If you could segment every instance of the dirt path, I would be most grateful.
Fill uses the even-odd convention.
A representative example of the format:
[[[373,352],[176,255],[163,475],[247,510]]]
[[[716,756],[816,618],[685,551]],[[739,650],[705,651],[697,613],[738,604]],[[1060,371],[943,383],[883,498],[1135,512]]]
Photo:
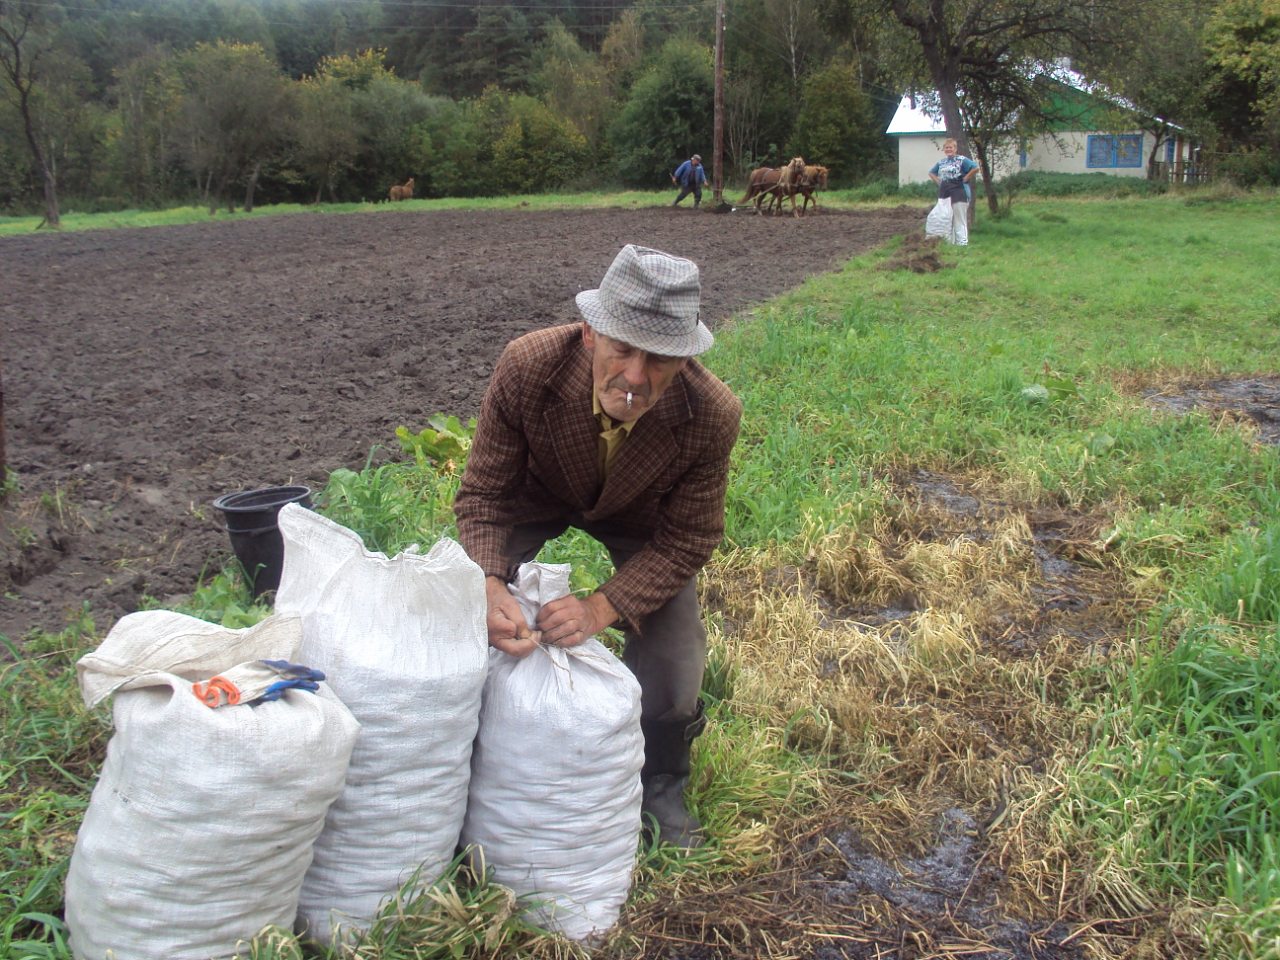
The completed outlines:
[[[906,207],[891,211],[821,214],[800,220],[662,209],[559,212],[385,212],[344,216],[306,215],[162,228],[0,238],[0,361],[3,365],[9,461],[22,490],[0,513],[0,633],[16,639],[32,628],[59,629],[88,602],[101,630],[136,606],[144,593],[163,600],[190,592],[203,568],[220,568],[231,550],[209,501],[227,491],[294,482],[320,487],[333,468],[362,466],[373,445],[393,446],[396,425],[422,426],[431,413],[475,414],[493,361],[508,339],[532,329],[577,319],[572,295],[597,283],[620,246],[631,241],[692,257],[702,266],[705,316],[712,325],[919,225],[922,211]]]

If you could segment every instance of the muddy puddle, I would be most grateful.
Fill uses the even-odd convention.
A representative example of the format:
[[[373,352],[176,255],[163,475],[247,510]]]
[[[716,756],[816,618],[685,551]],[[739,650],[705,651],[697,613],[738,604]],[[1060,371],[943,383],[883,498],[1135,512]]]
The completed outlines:
[[[1270,444],[1280,444],[1280,377],[1257,377],[1259,378],[1213,380],[1195,386],[1158,388],[1145,390],[1142,395],[1147,402],[1158,409],[1181,414],[1199,411],[1238,422],[1250,423],[1256,430],[1259,442]]]
[[[872,529],[815,548],[808,562],[747,567],[708,583],[705,600],[718,613],[736,661],[751,656],[750,648],[792,642],[794,670],[810,672],[789,701],[776,667],[760,662],[761,686],[739,692],[793,710],[807,703],[845,731],[819,733],[856,786],[845,787],[807,826],[787,825],[776,871],[749,883],[684,900],[663,917],[664,947],[648,955],[674,958],[788,956],[822,959],[948,957],[1062,960],[1121,953],[1146,921],[1104,927],[1060,862],[1046,873],[1047,860],[1024,829],[1024,811],[1044,787],[1056,757],[1072,749],[1070,698],[1053,687],[1071,672],[1105,662],[1137,613],[1123,576],[1100,542],[1111,516],[1007,501],[976,478],[914,470],[893,475],[887,516]],[[685,939],[705,945],[692,951],[678,943]]]

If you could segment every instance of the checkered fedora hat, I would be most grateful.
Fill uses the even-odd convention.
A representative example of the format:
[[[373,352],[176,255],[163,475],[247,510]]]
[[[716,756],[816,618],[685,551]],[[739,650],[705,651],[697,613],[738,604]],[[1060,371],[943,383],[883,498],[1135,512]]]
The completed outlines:
[[[589,324],[600,333],[650,353],[668,356],[688,357],[703,353],[713,345],[713,334],[699,319],[700,281],[698,266],[691,261],[652,249],[629,244],[618,253],[597,289],[583,291],[576,296],[577,307]]]

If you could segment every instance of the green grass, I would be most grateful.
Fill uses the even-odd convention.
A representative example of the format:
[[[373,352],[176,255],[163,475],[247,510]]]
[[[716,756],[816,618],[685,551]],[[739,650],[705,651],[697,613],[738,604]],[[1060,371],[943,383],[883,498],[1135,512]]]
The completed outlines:
[[[980,209],[971,247],[941,251],[950,268],[932,274],[880,269],[893,250],[870,253],[724,325],[706,361],[745,401],[744,429],[733,459],[727,507],[727,545],[746,550],[776,546],[800,555],[823,533],[863,528],[893,509],[891,477],[922,468],[979,479],[1016,502],[1092,514],[1106,520],[1097,550],[1154,603],[1151,616],[1132,625],[1132,649],[1079,688],[1096,723],[1085,761],[1069,773],[1054,812],[1073,843],[1093,857],[1104,894],[1145,909],[1181,910],[1217,956],[1280,956],[1279,728],[1280,704],[1280,451],[1205,413],[1166,413],[1144,401],[1143,391],[1209,378],[1280,373],[1280,233],[1274,229],[1274,197],[1216,192],[1137,198],[1016,200],[1010,216],[993,220]],[[56,918],[67,831],[74,830],[106,733],[104,719],[79,708],[69,667],[98,632],[86,625],[24,647],[0,675],[4,756],[0,837],[6,852],[0,954],[58,956]],[[734,712],[735,665],[714,650],[707,681],[719,731],[699,741],[694,798],[718,842],[695,860],[676,862],[652,852],[643,863],[639,899],[756,863],[734,841],[814,802],[818,762],[784,748],[770,726]],[[323,510],[388,553],[453,532],[449,507],[469,436],[462,424],[405,424],[398,461],[335,474],[317,501]],[[261,615],[231,573],[198,590],[190,611],[238,625]],[[575,588],[587,591],[608,575],[607,557],[586,537],[571,534],[548,546],[544,559],[575,564]],[[530,208],[611,202],[653,204],[665,193],[526,198]],[[388,929],[380,956],[408,956],[404,928]],[[482,886],[454,891],[484,913],[496,903]],[[542,941],[518,939],[512,956],[542,956]],[[292,957],[288,938],[253,955]],[[414,201],[394,209],[424,209],[447,201]],[[521,197],[490,203],[520,209]]]
[[[60,213],[61,229],[65,231],[162,226],[300,214],[325,215],[378,212],[383,213],[458,209],[481,210],[537,210],[603,207],[649,207],[660,204],[669,192],[621,190],[586,193],[539,195],[521,195],[487,198],[460,198],[416,199],[393,203],[383,200],[356,203],[276,204],[259,206],[247,215],[242,209],[230,214],[224,207],[210,216],[207,206],[191,206],[157,210],[126,210],[110,213],[78,213],[71,206]],[[0,236],[30,233],[37,229],[43,218],[39,215],[21,217],[0,217]]]

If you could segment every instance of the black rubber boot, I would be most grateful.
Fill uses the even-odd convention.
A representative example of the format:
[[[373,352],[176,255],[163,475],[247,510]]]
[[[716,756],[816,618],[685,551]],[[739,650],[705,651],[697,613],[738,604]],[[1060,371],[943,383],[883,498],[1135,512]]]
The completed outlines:
[[[643,791],[642,814],[646,838],[652,842],[656,828],[657,841],[686,849],[701,846],[701,824],[686,808],[684,797],[690,771],[691,741],[704,730],[706,721],[700,700],[693,719],[658,721],[640,720],[645,742],[645,763],[641,773]]]

